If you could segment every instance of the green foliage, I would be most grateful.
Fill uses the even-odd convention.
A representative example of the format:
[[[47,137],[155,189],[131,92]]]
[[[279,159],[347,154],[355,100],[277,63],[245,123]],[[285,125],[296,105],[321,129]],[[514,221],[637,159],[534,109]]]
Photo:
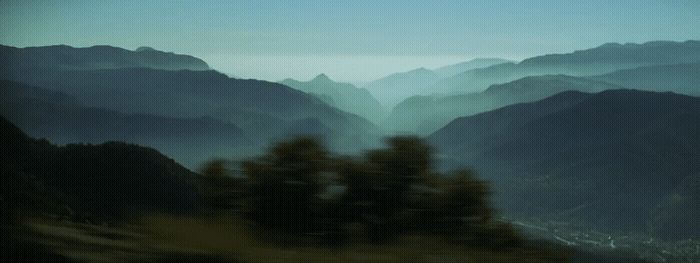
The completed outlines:
[[[307,138],[302,138],[289,142],[281,143],[276,146],[266,155],[256,160],[248,161],[243,164],[243,168],[250,181],[249,193],[250,199],[249,216],[256,222],[263,226],[288,231],[297,232],[308,231],[311,227],[309,223],[314,219],[314,205],[321,188],[320,181],[320,174],[325,168],[328,157],[325,149],[315,140]]]
[[[374,242],[388,242],[396,239],[403,233],[422,233],[442,236],[457,243],[472,242],[488,244],[485,240],[517,240],[517,234],[506,226],[492,222],[493,213],[489,201],[490,190],[486,183],[477,179],[473,171],[464,170],[447,177],[431,171],[432,160],[430,148],[417,137],[394,137],[387,140],[388,147],[367,152],[361,159],[332,157],[323,146],[313,139],[303,138],[281,143],[273,147],[263,156],[243,163],[244,183],[238,184],[245,193],[244,212],[260,229],[272,231],[272,236],[294,236],[314,239],[326,244],[341,244],[357,234],[363,239]],[[208,188],[225,189],[231,187],[214,180],[226,172],[221,161],[213,161],[203,170],[205,181],[218,186]]]

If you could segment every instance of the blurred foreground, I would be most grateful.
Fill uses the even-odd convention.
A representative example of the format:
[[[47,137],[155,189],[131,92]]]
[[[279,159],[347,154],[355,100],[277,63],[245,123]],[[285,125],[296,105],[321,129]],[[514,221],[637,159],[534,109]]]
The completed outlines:
[[[334,156],[314,139],[302,138],[278,144],[270,149],[267,154],[232,168],[228,162],[219,160],[206,164],[194,184],[197,195],[194,208],[166,213],[140,206],[79,210],[75,211],[67,204],[23,206],[19,203],[7,202],[9,210],[3,211],[2,235],[6,237],[1,248],[3,262],[144,262],[384,262],[635,262],[633,257],[608,253],[582,252],[548,242],[527,240],[506,221],[496,219],[496,212],[491,208],[489,183],[479,180],[470,169],[442,175],[432,170],[431,149],[416,137],[395,137],[387,140],[387,147],[367,152],[361,157]],[[123,195],[122,203],[143,197]],[[73,204],[87,204],[89,200],[78,199]],[[18,188],[11,188],[17,196],[21,196]],[[154,202],[153,207],[170,205]]]

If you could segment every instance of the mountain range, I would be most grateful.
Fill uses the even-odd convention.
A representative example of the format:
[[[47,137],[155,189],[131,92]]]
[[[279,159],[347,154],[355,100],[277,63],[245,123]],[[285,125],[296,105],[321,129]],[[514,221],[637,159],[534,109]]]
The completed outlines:
[[[358,150],[378,140],[379,132],[374,124],[363,118],[328,105],[316,97],[277,83],[255,80],[234,79],[213,70],[176,70],[140,67],[101,68],[88,63],[68,57],[56,58],[41,48],[24,48],[21,53],[32,60],[41,60],[43,64],[29,63],[5,61],[0,69],[0,78],[64,93],[74,98],[84,106],[129,114],[141,114],[185,119],[212,118],[234,125],[244,131],[245,135],[261,148],[273,141],[287,136],[300,135],[297,122],[314,119],[324,126],[327,133],[314,135],[343,150]],[[81,54],[77,57],[90,57],[94,48],[72,48],[70,52]],[[123,59],[118,56],[104,56],[107,64],[119,64]],[[120,54],[124,52],[131,54],[155,52],[149,49],[138,51],[124,51],[109,49]]]
[[[497,191],[501,191],[500,203],[511,213],[530,216],[536,215],[579,220],[589,224],[619,231],[646,231],[653,229],[659,233],[681,233],[675,226],[688,226],[692,217],[676,214],[659,217],[658,208],[668,206],[668,200],[674,198],[684,200],[698,197],[688,193],[686,183],[700,173],[700,166],[694,164],[700,154],[700,98],[667,92],[663,93],[629,90],[610,90],[597,93],[587,93],[568,91],[534,102],[513,105],[467,117],[460,117],[428,137],[444,158],[442,163],[447,167],[471,165],[495,183]],[[695,209],[689,201],[674,203],[676,211]],[[681,237],[698,237],[700,227],[687,228]]]
[[[349,83],[342,83],[333,81],[326,74],[321,74],[308,81],[299,81],[289,78],[282,81],[279,83],[315,96],[326,103],[341,110],[355,114],[373,122],[378,123],[383,119],[384,111],[382,105],[365,89],[360,89]]]
[[[697,96],[700,92],[700,63],[679,64],[650,66],[615,71],[601,75],[578,77],[563,75],[548,75],[530,76],[502,84],[494,84],[482,92],[445,96],[418,96],[405,100],[394,108],[382,125],[388,130],[399,132],[408,132],[422,134],[428,134],[442,127],[457,117],[467,116],[504,106],[517,103],[535,101],[568,90],[573,90],[587,92],[598,92],[604,90],[627,88],[654,91],[668,91]]]
[[[367,89],[387,108],[392,108],[398,103],[407,98],[416,95],[429,95],[436,92],[428,88],[442,79],[449,78],[459,73],[478,68],[481,68],[508,62],[507,60],[495,58],[480,58],[456,64],[449,65],[432,70],[424,68],[420,68],[405,72],[395,73],[369,83],[363,87]]]
[[[478,92],[482,91],[494,84],[504,83],[528,76],[555,74],[564,74],[574,76],[586,76],[603,74],[618,70],[658,65],[664,65],[700,62],[700,41],[689,40],[684,42],[662,41],[657,41],[640,44],[630,43],[626,44],[610,43],[597,47],[564,54],[551,54],[529,58],[517,63],[506,63],[484,68],[473,69],[441,80],[428,88],[432,93],[447,94]]]
[[[630,69],[620,70],[601,75],[593,76],[590,78],[601,80],[610,83],[632,88],[643,90],[660,91],[665,90],[689,95],[700,96],[700,66],[700,61],[693,63],[675,64],[648,66]]]
[[[55,143],[64,144],[79,142],[86,143],[103,143],[109,141],[122,141],[156,148],[189,167],[196,167],[212,156],[221,155],[231,156],[240,152],[249,151],[256,141],[251,141],[242,129],[232,124],[207,117],[195,118],[180,118],[143,114],[127,114],[116,111],[84,106],[78,103],[76,99],[64,93],[24,85],[20,83],[0,80],[0,114],[33,137],[46,138]]]
[[[142,47],[134,51],[108,46],[77,48],[62,46],[18,48],[0,45],[0,125],[2,129],[3,201],[11,206],[26,201],[34,205],[111,217],[148,207],[166,210],[191,209],[197,200],[190,178],[196,175],[159,153],[163,153],[192,168],[213,157],[243,159],[260,153],[266,146],[289,136],[315,136],[336,153],[355,153],[379,144],[383,131],[424,135],[438,153],[441,168],[449,169],[472,166],[495,185],[496,203],[509,215],[561,220],[619,232],[651,232],[670,239],[698,237],[697,216],[697,180],[700,170],[695,164],[700,153],[700,97],[700,49],[700,41],[673,42],[661,41],[638,44],[609,44],[570,53],[538,56],[517,63],[499,59],[480,59],[434,69],[421,68],[388,76],[360,88],[331,80],[325,73],[305,82],[287,78],[279,83],[233,78],[211,69],[202,59]],[[120,190],[104,196],[97,196],[112,184]],[[397,104],[385,119],[383,108]],[[93,176],[100,176],[97,182],[88,182]],[[144,193],[148,187],[156,189],[153,193]]]
[[[535,101],[568,90],[574,90],[594,92],[610,89],[618,89],[622,87],[601,81],[563,75],[544,75],[527,77],[504,84],[493,85],[483,92],[448,96],[416,96],[408,99],[397,105],[383,123],[384,129],[407,133],[429,134],[443,127],[455,118],[471,115],[516,103]]]

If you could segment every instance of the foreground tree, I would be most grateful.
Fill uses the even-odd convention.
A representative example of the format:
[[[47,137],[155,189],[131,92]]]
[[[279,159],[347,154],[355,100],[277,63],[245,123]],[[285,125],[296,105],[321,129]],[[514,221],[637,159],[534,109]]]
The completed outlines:
[[[431,149],[417,137],[395,137],[387,140],[387,147],[367,152],[363,157],[357,159],[332,157],[323,146],[313,139],[302,138],[278,144],[262,157],[242,163],[245,181],[246,202],[245,214],[261,228],[289,234],[319,237],[326,244],[341,244],[349,234],[362,233],[367,240],[377,242],[387,242],[406,232],[443,235],[453,241],[462,242],[466,241],[486,243],[492,234],[507,239],[517,238],[514,232],[492,221],[493,212],[489,203],[490,190],[487,183],[477,179],[473,171],[465,170],[449,175],[442,175],[431,170]],[[214,162],[205,171],[212,176],[223,172],[222,164]],[[355,227],[350,226],[362,226],[359,233]]]
[[[303,138],[278,144],[266,155],[255,160],[244,162],[243,167],[244,173],[250,179],[249,192],[250,196],[248,214],[252,220],[265,227],[274,228],[294,232],[308,231],[314,225],[310,224],[315,221],[317,197],[321,189],[320,177],[328,162],[328,154],[324,147],[314,140],[309,138]]]

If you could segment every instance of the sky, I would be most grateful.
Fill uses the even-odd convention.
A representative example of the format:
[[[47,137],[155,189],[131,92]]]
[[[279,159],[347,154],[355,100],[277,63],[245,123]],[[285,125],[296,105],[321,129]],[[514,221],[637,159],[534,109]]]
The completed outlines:
[[[593,47],[610,42],[637,43],[655,40],[700,40],[700,0],[690,0],[426,0],[422,1],[408,0],[233,0],[229,1],[127,0],[76,1],[68,0],[0,0],[0,44],[22,47],[63,44],[79,47],[109,45],[132,49],[143,46],[201,57],[216,69],[232,76],[276,81],[289,77],[305,80],[323,72],[336,79],[355,82],[367,81],[398,71],[405,71],[420,67],[432,68],[478,57],[499,57],[517,60],[541,54],[566,52]]]

